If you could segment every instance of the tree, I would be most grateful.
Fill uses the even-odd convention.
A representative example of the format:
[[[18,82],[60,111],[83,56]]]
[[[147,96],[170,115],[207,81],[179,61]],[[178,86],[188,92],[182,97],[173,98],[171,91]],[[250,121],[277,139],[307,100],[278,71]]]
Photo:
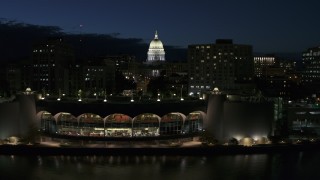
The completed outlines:
[[[122,90],[129,90],[136,89],[136,84],[134,80],[133,79],[129,79],[125,78],[125,77],[122,73],[121,71],[116,71],[115,78],[115,89],[116,93],[120,93],[124,91]]]
[[[151,79],[148,85],[148,91],[151,92],[154,97],[156,97],[159,92],[162,94],[167,94],[165,93],[169,91],[167,80],[164,76],[161,76],[157,77],[153,79]]]

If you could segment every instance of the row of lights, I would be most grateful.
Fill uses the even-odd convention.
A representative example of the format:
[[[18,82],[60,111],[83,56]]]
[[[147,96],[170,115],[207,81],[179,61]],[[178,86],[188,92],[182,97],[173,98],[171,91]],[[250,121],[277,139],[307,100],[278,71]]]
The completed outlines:
[[[160,93],[158,93],[158,96],[157,101],[159,102],[161,101],[160,97]],[[132,94],[130,102],[134,102],[133,96]],[[107,102],[107,99],[105,94],[105,97],[103,101],[103,102]],[[61,101],[61,97],[60,95],[57,99],[57,101]],[[184,101],[184,97],[183,99],[182,94],[180,100],[180,101]],[[82,100],[82,99],[80,96],[78,100],[80,103]],[[200,93],[197,94],[199,94],[199,98],[200,100],[204,99],[200,96]],[[43,96],[39,99],[44,100],[45,98],[45,96]],[[50,96],[50,94],[46,94],[46,96]],[[62,96],[65,96],[65,94],[62,94]],[[96,96],[96,93],[93,94]],[[112,96],[112,94],[109,95]],[[173,95],[176,96],[176,94]]]
[[[161,95],[158,95],[157,101],[160,102],[161,100],[159,96]],[[61,98],[59,97],[58,96],[57,101],[61,101]],[[134,102],[133,96],[130,101],[130,102]],[[184,98],[182,97],[179,99],[182,101],[184,101]],[[103,101],[103,102],[107,102],[106,96],[104,100]],[[78,101],[81,102],[82,100],[82,98],[79,98]],[[43,100],[46,98],[44,97],[39,98],[42,100]],[[201,100],[202,100],[202,97],[198,98]]]

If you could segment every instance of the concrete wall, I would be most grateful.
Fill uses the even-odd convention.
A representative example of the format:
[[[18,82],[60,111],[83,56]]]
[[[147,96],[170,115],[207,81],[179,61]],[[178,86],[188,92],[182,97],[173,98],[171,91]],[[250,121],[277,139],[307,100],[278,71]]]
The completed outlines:
[[[35,119],[36,113],[35,98],[34,94],[28,94],[30,95],[24,94],[23,93],[16,96],[19,103],[19,113],[20,117],[19,122],[19,131],[20,135],[24,137],[25,136],[29,133],[31,127],[32,128],[36,128],[40,127],[40,123],[38,122],[36,122],[36,117]]]
[[[226,95],[216,94],[215,95],[211,95],[209,96],[207,112],[207,119],[204,123],[204,126],[206,130],[207,130],[215,136],[215,138],[220,139],[224,138],[223,137],[223,133],[224,113],[224,105],[223,105],[226,100]]]
[[[0,103],[0,139],[4,139],[9,137],[11,136],[15,136],[19,135],[19,114],[20,116],[19,109],[19,102],[17,101],[12,102]]]
[[[271,132],[273,117],[273,104],[265,102],[256,103],[248,102],[228,102],[228,101],[224,103],[224,126],[223,133],[225,138],[229,138],[234,137],[240,139],[246,137],[257,138],[264,137],[268,136]]]
[[[218,94],[214,94],[209,97],[207,113],[207,122],[205,122],[205,126],[207,130],[211,132],[219,141],[225,141],[233,137],[239,139],[246,137],[258,138],[262,136],[265,137],[271,133],[273,117],[273,103],[269,102],[260,102],[238,101],[227,101],[226,95]]]

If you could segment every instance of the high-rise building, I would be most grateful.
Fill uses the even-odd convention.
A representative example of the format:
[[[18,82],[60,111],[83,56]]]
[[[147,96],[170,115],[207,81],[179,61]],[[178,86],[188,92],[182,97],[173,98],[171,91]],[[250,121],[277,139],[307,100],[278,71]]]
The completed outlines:
[[[319,47],[309,48],[305,53],[304,51],[302,59],[303,60],[303,64],[302,81],[303,85],[307,86],[310,93],[315,93],[320,92],[318,87],[320,86],[320,45]]]
[[[233,44],[232,40],[217,40],[215,44],[203,44],[189,45],[188,48],[189,79],[189,87],[188,87],[190,95],[204,91],[208,91],[213,89],[217,87],[221,90],[231,90],[247,88],[252,88],[252,82],[254,74],[253,63],[252,46],[246,45]]]
[[[32,88],[36,91],[45,91],[48,93],[52,93],[57,94],[58,92],[62,92],[69,95],[69,85],[70,81],[69,76],[69,69],[72,64],[74,64],[74,55],[71,47],[64,43],[62,39],[51,39],[44,42],[34,45],[33,50],[32,58],[33,70],[33,78]]]
[[[257,88],[261,91],[264,96],[273,97],[298,97],[300,93],[297,93],[299,89],[299,75],[295,69],[295,61],[272,56],[260,56],[258,57],[254,57],[254,63],[256,80]]]
[[[135,60],[135,56],[123,54],[123,55],[105,56],[104,59],[107,60],[113,61],[115,63],[115,67],[117,72],[121,72],[125,77],[132,77],[138,74],[137,69],[138,68],[138,64]]]
[[[275,64],[275,57],[273,56],[255,56],[254,59],[254,73],[255,77],[261,77],[262,75],[263,70],[267,67],[272,66]]]
[[[161,61],[165,61],[165,53],[162,42],[161,41],[158,37],[158,34],[156,30],[155,35],[154,39],[150,42],[150,44],[149,49],[147,55],[148,55],[147,59],[147,63],[150,64],[154,62]]]
[[[20,90],[21,90],[21,67],[19,65],[15,64],[8,64],[8,66],[6,68],[6,78],[8,82],[8,88],[10,91],[11,92],[16,92]]]
[[[89,94],[89,96],[103,96],[106,92],[110,93],[112,92],[114,88],[115,78],[115,62],[110,60],[107,60],[103,58],[93,58],[85,63],[83,66],[83,71],[84,85],[83,89],[86,94]]]

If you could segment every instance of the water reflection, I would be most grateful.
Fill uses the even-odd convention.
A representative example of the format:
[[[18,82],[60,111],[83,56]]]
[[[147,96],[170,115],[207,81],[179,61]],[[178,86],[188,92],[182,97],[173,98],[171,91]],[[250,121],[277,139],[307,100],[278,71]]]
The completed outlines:
[[[185,156],[36,156],[32,157],[20,156],[0,156],[0,171],[1,179],[60,179],[58,180],[71,179],[133,179],[131,178],[142,180],[149,179],[175,179],[177,178],[186,180],[191,179],[254,179],[279,179],[290,178],[294,179],[299,178],[308,178],[320,177],[319,171],[317,169],[320,165],[320,153],[309,152],[307,153],[267,154],[247,155],[232,155],[210,156],[199,157]]]

